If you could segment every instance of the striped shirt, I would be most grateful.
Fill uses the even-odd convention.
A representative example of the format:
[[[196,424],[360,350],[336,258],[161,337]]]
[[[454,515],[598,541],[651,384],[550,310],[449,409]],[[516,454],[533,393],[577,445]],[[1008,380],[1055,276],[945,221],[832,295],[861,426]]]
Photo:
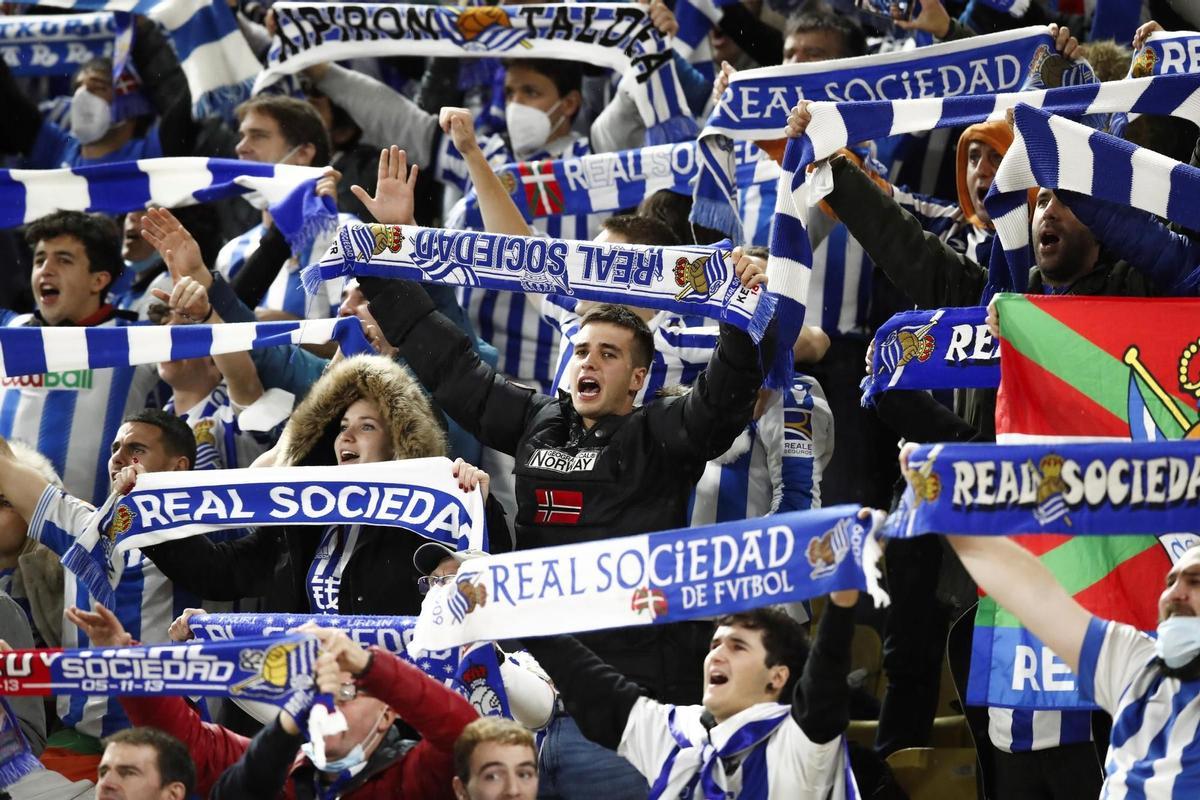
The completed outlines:
[[[0,378],[0,436],[29,443],[50,460],[71,494],[99,504],[107,497],[109,486],[108,462],[110,446],[124,418],[131,413],[164,404],[158,393],[159,381],[155,365],[79,370]],[[96,327],[123,326],[131,323],[119,318],[112,318]],[[25,317],[11,317],[8,325],[20,324]]]
[[[192,429],[196,439],[197,457],[193,469],[199,470],[218,469],[233,469],[249,467],[253,461],[273,444],[274,438],[268,433],[241,430],[223,381],[207,396],[190,409],[181,413],[177,412],[173,399],[166,404],[164,410],[182,417]]]
[[[187,607],[200,607],[201,599],[174,586],[139,549],[127,552],[124,568],[117,586],[114,613],[133,638],[144,643],[166,642],[169,624]],[[85,530],[95,511],[94,507],[52,486],[47,485],[29,522],[28,535],[62,556]],[[58,714],[67,726],[94,737],[106,736],[131,725],[117,699],[112,697],[74,695],[58,697]],[[64,583],[64,606],[91,607],[93,601],[84,583],[67,572]],[[65,648],[82,648],[90,645],[85,633],[64,619],[62,641]]]
[[[336,316],[341,298],[343,279],[323,282],[324,293],[309,297],[301,284],[300,273],[303,267],[316,261],[328,248],[333,237],[318,237],[306,253],[295,254],[286,261],[259,304],[259,308],[285,312],[296,318],[321,319]],[[257,248],[266,232],[265,226],[261,223],[223,245],[216,258],[216,270],[231,282]],[[338,226],[359,221],[353,214],[338,213]]]
[[[646,322],[653,336],[655,349],[651,364],[642,388],[634,399],[635,404],[641,405],[654,399],[662,388],[676,386],[690,386],[707,366],[719,339],[719,327],[710,320],[696,316],[682,316],[663,310]],[[561,335],[552,390],[570,392],[571,388],[567,380],[566,372],[574,351],[575,339],[579,331],[580,314],[576,312],[578,299],[561,295],[547,295],[542,301],[542,311],[545,318]]]
[[[689,525],[703,525],[820,507],[820,484],[822,471],[832,456],[834,442],[832,413],[819,383],[809,376],[798,374],[789,393],[775,393],[761,417],[751,422],[727,452],[707,464],[690,500]]]
[[[1130,626],[1094,617],[1089,624],[1080,653],[1079,678],[1081,692],[1113,716],[1111,739],[1105,766],[1106,776],[1101,798],[1116,800],[1145,800],[1149,798],[1190,798],[1200,796],[1200,746],[1196,743],[1200,721],[1200,678],[1186,681],[1166,676],[1156,660],[1154,641],[1147,635]]]
[[[703,706],[670,706],[642,696],[635,701],[617,751],[654,785],[662,784],[661,798],[701,798],[707,795],[696,783],[697,767],[694,752],[710,745],[720,751],[745,727],[757,722],[780,707],[775,703],[762,703],[749,707],[709,729],[702,724]],[[718,758],[712,775],[723,797],[763,800],[782,797],[791,800],[823,800],[847,797],[842,736],[823,744],[812,743],[789,712],[765,739],[725,758]],[[692,746],[681,749],[671,728]]]
[[[360,525],[350,525],[348,533],[344,533],[341,526],[335,525],[326,529],[309,569],[306,583],[311,611],[316,614],[337,614],[339,607],[339,594],[341,577],[347,564],[355,550],[361,529]]]

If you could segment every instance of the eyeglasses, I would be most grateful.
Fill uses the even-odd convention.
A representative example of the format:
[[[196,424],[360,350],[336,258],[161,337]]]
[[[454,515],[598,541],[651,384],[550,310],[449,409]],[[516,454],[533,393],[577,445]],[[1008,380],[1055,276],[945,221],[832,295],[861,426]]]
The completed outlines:
[[[455,575],[446,575],[442,576],[423,576],[417,579],[418,590],[422,594],[428,593],[432,587],[442,586],[455,580]]]

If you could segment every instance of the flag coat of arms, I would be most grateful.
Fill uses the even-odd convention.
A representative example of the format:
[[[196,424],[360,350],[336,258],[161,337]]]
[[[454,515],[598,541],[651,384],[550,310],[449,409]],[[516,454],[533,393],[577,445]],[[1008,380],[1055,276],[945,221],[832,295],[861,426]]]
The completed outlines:
[[[1001,322],[1001,378],[995,418],[999,442],[1114,440],[1164,440],[1200,437],[1200,356],[1200,300],[1003,295],[997,300]],[[1157,623],[1157,599],[1173,557],[1194,537],[1166,531],[1159,537],[1140,535],[1095,537],[1034,534],[1016,539],[1038,557],[1085,608],[1098,616],[1153,630]],[[1095,707],[1076,692],[1074,676],[1005,610],[983,596],[977,617],[968,702],[995,706],[1031,709],[1082,709]],[[1036,513],[1052,516],[1066,513],[1051,489]],[[1045,486],[1054,486],[1054,463],[1037,464]]]

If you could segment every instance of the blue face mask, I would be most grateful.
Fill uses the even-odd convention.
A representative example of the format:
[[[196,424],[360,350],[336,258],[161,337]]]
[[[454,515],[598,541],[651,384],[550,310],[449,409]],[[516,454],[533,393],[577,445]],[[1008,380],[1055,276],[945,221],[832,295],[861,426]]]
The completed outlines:
[[[1173,616],[1159,623],[1157,629],[1158,637],[1155,645],[1156,653],[1170,669],[1178,669],[1187,665],[1200,654],[1200,617],[1190,616]]]
[[[358,767],[366,762],[365,744],[376,735],[379,722],[388,711],[384,707],[371,730],[361,743],[357,744],[343,757],[334,761],[326,761],[317,757],[310,741],[302,744],[301,751],[322,772],[337,774]]]

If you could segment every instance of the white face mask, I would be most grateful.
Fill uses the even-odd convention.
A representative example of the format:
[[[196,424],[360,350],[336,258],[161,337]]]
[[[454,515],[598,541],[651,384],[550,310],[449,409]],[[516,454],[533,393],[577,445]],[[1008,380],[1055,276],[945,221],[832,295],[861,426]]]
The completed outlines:
[[[1177,669],[1185,666],[1200,654],[1200,617],[1188,616],[1173,616],[1159,623],[1157,628],[1158,636],[1155,645],[1156,653],[1169,668]]]
[[[534,107],[510,101],[506,107],[506,124],[514,155],[522,159],[534,153],[546,145],[555,126],[551,121],[550,114],[558,108],[562,101],[561,100],[547,111],[543,111]]]
[[[112,112],[110,104],[102,98],[90,92],[81,85],[74,94],[70,110],[70,127],[72,135],[82,144],[91,144],[102,138],[112,126]]]
[[[332,773],[338,773],[355,768],[365,763],[368,757],[365,752],[367,743],[372,741],[379,731],[377,729],[379,723],[384,717],[388,710],[386,706],[377,717],[372,729],[362,741],[354,746],[351,751],[338,760],[328,761],[322,755],[319,757],[311,742],[304,742],[301,746],[301,751],[314,765],[320,771]]]

